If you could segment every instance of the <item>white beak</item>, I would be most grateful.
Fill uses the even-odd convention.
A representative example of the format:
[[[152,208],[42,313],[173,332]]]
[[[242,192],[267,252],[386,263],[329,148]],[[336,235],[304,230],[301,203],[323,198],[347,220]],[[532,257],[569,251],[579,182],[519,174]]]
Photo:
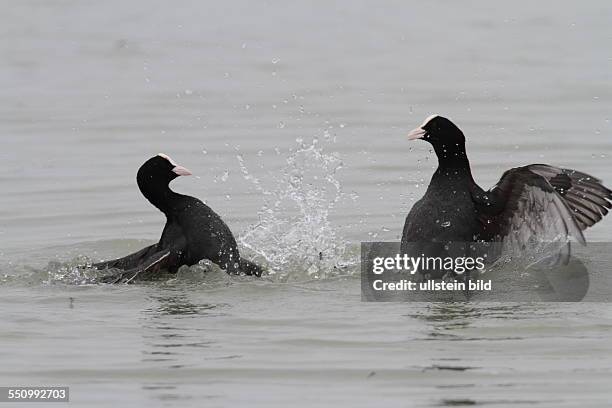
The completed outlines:
[[[408,140],[422,139],[425,136],[426,132],[425,130],[420,127],[418,128],[416,128],[409,132],[408,136]]]
[[[172,170],[174,173],[180,176],[187,176],[192,175],[191,170],[190,172],[187,168],[180,166],[176,165]]]

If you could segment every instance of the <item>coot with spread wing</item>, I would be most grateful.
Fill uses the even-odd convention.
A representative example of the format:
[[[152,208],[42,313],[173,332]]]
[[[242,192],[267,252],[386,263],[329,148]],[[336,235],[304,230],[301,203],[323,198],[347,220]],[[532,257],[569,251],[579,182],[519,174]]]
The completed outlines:
[[[434,148],[438,161],[438,166],[423,197],[414,205],[406,218],[401,241],[402,252],[428,252],[427,247],[450,242],[511,242],[515,248],[525,248],[533,240],[549,240],[572,237],[582,243],[586,243],[582,231],[601,220],[612,206],[612,191],[604,186],[599,179],[579,171],[542,164],[533,164],[508,170],[494,187],[486,191],[475,183],[466,152],[464,134],[452,121],[439,115],[432,115],[425,120],[422,125],[410,132],[408,139],[419,139],[429,142]]]

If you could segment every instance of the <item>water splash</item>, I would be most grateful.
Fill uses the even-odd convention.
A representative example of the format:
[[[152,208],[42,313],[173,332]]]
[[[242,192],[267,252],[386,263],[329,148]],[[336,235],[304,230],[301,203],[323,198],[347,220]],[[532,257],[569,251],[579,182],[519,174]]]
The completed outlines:
[[[44,268],[38,268],[23,266],[11,274],[0,274],[0,285],[74,285],[79,286],[100,284],[104,277],[111,276],[119,271],[115,269],[98,270],[92,267],[92,259],[82,254],[66,261],[50,261]],[[232,277],[216,265],[207,260],[202,260],[198,264],[190,266],[184,265],[174,274],[168,272],[162,273],[152,281],[166,284],[181,283],[195,283],[212,287],[227,286],[240,277]]]
[[[91,268],[92,260],[88,257],[80,255],[66,261],[51,261],[43,268],[36,268],[25,265],[15,266],[11,266],[11,274],[4,274],[0,276],[0,284],[41,285],[68,284],[66,285],[84,285],[96,283],[104,274],[104,272]]]
[[[290,151],[284,167],[273,180],[275,188],[269,189],[258,179],[249,172],[243,157],[239,154],[237,157],[243,177],[254,185],[258,192],[264,196],[265,204],[259,212],[259,222],[246,230],[239,238],[239,244],[249,252],[255,255],[255,260],[266,265],[270,278],[280,281],[295,281],[307,279],[321,279],[354,274],[359,257],[351,252],[347,241],[340,237],[329,220],[330,214],[340,201],[346,198],[336,174],[344,166],[337,153],[327,153],[318,139],[314,138],[310,144],[300,139],[296,139],[297,147]]]

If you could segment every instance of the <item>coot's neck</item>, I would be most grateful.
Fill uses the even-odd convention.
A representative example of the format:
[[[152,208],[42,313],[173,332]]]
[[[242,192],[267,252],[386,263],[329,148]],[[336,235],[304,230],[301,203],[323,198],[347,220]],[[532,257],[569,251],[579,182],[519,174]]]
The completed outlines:
[[[438,171],[451,170],[455,172],[466,173],[471,175],[470,165],[467,156],[465,148],[465,142],[454,144],[433,143],[433,146],[438,159]]]
[[[139,188],[144,197],[167,216],[168,216],[171,208],[171,204],[178,194],[174,192],[170,189],[168,184],[160,183],[153,183],[138,179]]]

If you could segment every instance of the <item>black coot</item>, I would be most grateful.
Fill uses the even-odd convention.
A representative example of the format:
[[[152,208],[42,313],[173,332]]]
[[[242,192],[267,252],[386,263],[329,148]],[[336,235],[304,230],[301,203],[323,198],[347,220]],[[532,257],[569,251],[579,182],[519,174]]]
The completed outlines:
[[[183,265],[193,265],[204,259],[208,259],[231,274],[242,273],[259,276],[263,273],[259,266],[240,257],[235,238],[229,228],[215,212],[201,201],[193,197],[176,193],[169,188],[169,183],[179,176],[191,175],[190,171],[174,162],[171,158],[164,154],[159,154],[145,162],[140,168],[137,175],[137,183],[142,194],[166,216],[167,220],[161,237],[158,243],[122,258],[93,265],[99,269],[116,268],[122,270],[118,274],[107,277],[105,282],[129,282],[135,279],[151,279],[162,269],[174,273]]]
[[[602,185],[600,180],[582,172],[541,164],[533,164],[508,170],[502,176],[497,185],[487,191],[479,187],[473,179],[465,148],[465,138],[461,130],[449,120],[438,115],[432,115],[419,127],[410,132],[409,139],[422,139],[432,144],[438,159],[438,166],[423,197],[414,205],[406,218],[402,236],[401,246],[403,253],[427,253],[429,247],[451,242],[510,242],[517,248],[524,248],[535,240],[549,240],[561,237],[573,237],[581,243],[586,243],[582,231],[599,221],[612,207],[612,191]]]

